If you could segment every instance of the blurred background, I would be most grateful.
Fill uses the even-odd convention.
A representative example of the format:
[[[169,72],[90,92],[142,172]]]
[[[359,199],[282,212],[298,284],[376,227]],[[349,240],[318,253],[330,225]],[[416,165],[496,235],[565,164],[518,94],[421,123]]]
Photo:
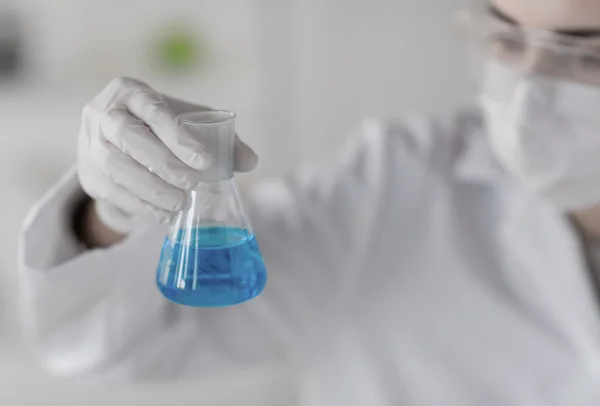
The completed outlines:
[[[180,405],[294,405],[294,375],[283,366],[270,366],[205,382],[146,387],[107,389],[76,387],[52,379],[39,370],[24,347],[17,328],[16,281],[17,232],[28,209],[74,161],[81,107],[115,76],[128,75],[143,79],[159,90],[186,99],[238,112],[238,132],[261,155],[261,167],[243,180],[248,183],[282,173],[301,163],[320,161],[343,143],[350,130],[367,116],[401,117],[410,113],[439,113],[468,102],[469,93],[459,36],[453,24],[453,13],[466,5],[466,0],[126,0],[0,0],[0,183],[2,187],[0,245],[0,405],[162,405],[168,401],[178,401]]]

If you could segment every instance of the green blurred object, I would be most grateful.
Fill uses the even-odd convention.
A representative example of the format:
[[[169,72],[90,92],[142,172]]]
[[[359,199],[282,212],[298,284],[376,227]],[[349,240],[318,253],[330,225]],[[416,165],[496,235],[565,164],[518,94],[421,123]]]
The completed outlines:
[[[172,71],[176,71],[198,69],[202,62],[203,52],[199,38],[192,31],[181,25],[177,25],[166,29],[158,38],[155,43],[155,51],[158,62],[162,67]]]

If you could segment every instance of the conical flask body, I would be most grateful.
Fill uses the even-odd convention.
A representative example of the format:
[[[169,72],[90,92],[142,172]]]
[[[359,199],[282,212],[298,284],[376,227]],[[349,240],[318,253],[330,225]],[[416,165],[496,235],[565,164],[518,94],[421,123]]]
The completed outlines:
[[[237,191],[234,180],[230,180],[203,185],[192,193],[192,204],[190,209],[179,214],[164,243],[157,273],[157,285],[166,298],[178,304],[199,307],[217,307],[234,305],[252,299],[261,293],[266,283],[266,269],[255,237],[246,219]]]

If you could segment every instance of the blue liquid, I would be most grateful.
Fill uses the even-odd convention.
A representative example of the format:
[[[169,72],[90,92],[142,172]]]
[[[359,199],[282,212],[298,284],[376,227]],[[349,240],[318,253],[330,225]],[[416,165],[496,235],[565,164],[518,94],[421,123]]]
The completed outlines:
[[[255,237],[245,229],[212,227],[214,228],[195,228],[187,231],[188,235],[184,238],[184,230],[180,233],[176,242],[167,238],[164,244],[157,272],[157,285],[166,298],[178,304],[199,307],[214,307],[234,305],[251,299],[259,295],[266,285],[266,270]]]

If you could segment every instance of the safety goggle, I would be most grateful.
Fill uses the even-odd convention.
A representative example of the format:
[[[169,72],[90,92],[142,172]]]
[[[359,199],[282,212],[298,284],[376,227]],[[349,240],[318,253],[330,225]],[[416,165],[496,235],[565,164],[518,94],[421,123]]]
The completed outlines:
[[[468,55],[472,66],[476,69],[475,74],[479,77],[483,63],[492,59],[514,70],[530,74],[539,74],[594,85],[600,86],[600,37],[596,36],[584,37],[522,27],[505,21],[488,10],[470,10],[460,12],[457,16],[457,23],[466,40],[468,47]]]

